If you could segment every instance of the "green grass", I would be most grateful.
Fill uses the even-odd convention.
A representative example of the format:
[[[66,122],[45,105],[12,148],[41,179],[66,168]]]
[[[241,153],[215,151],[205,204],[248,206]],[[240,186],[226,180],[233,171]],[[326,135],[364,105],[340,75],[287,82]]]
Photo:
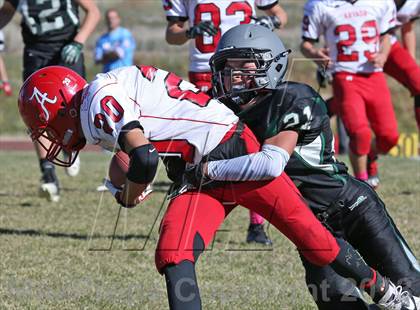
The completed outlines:
[[[82,172],[76,179],[65,176],[61,168],[58,172],[63,190],[60,202],[53,204],[36,197],[39,175],[37,160],[32,152],[0,152],[1,172],[0,189],[0,309],[167,309],[166,292],[163,277],[158,274],[154,265],[154,251],[160,219],[167,205],[164,200],[165,186],[161,183],[166,180],[160,172],[156,194],[143,205],[130,210],[122,210],[116,227],[119,209],[109,193],[100,194],[94,190],[106,173],[110,155],[103,153],[82,153]],[[211,249],[204,253],[197,264],[197,273],[201,290],[204,309],[316,309],[305,288],[302,268],[296,250],[286,238],[270,227],[269,233],[274,242],[273,248],[267,251],[230,251],[255,249],[244,242],[249,212],[238,207],[224,223]],[[380,165],[383,182],[380,192],[396,222],[416,253],[420,254],[419,224],[420,174],[419,161],[385,158]]]

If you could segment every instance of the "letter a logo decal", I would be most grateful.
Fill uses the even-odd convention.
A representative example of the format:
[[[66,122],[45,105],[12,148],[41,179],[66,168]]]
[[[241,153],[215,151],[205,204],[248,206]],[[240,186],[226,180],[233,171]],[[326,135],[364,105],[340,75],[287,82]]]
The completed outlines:
[[[45,114],[45,118],[47,122],[49,119],[49,112],[45,106],[45,103],[55,104],[57,100],[57,99],[56,95],[53,99],[49,99],[47,93],[41,93],[35,86],[33,91],[33,95],[28,99],[31,100],[35,97],[36,101],[40,104]]]

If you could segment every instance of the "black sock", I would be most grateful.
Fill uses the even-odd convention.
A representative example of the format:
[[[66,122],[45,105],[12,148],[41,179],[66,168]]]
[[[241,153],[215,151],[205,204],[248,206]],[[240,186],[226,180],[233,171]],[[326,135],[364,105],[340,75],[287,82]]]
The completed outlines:
[[[386,279],[381,276],[378,272],[368,266],[358,252],[348,243],[342,239],[337,239],[341,249],[336,259],[331,263],[331,267],[341,276],[355,280],[357,286],[361,288],[371,296],[375,302],[378,302],[384,295],[388,288],[388,283]]]
[[[42,173],[42,179],[44,183],[57,183],[58,185],[58,180],[55,173],[55,166],[51,162],[46,159],[40,159],[39,161],[41,173]]]
[[[42,159],[39,159],[39,163],[42,174],[43,173],[47,170],[51,169],[54,170],[55,168],[53,164],[51,162],[44,158],[40,158]]]
[[[343,277],[350,278],[356,281],[357,286],[359,286],[373,278],[375,276],[374,272],[365,262],[358,252],[346,241],[342,239],[337,239],[338,244],[339,244],[341,249],[338,255],[335,260],[331,263],[331,267],[338,273]]]
[[[420,130],[420,95],[416,95],[415,97],[414,95],[414,100],[415,116],[419,132]]]
[[[195,272],[194,263],[185,260],[176,265],[171,265],[164,268],[163,272],[165,276],[169,304],[170,310],[201,310],[201,301],[197,282]]]

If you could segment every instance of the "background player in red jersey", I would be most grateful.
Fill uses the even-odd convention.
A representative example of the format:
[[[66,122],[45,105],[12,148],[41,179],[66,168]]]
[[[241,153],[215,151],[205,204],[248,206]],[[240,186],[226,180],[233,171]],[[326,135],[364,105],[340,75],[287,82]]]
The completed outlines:
[[[278,3],[278,0],[244,0],[238,1],[216,0],[194,0],[190,1],[184,0],[163,0],[163,7],[165,11],[168,22],[166,33],[166,39],[169,44],[179,45],[189,42],[190,63],[189,64],[189,80],[197,86],[201,91],[209,92],[212,86],[211,75],[211,71],[208,63],[216,48],[221,36],[228,30],[233,27],[240,24],[245,24],[254,22],[259,23],[273,30],[284,26],[287,21],[287,14]],[[263,227],[264,219],[256,213],[250,211],[250,224],[248,229],[247,242],[255,242],[270,245],[271,241],[265,233]],[[267,16],[256,18],[256,12],[255,7],[263,11]]]
[[[389,1],[376,1],[360,0],[356,1],[328,0],[310,0],[305,5],[302,26],[302,38],[301,51],[307,57],[313,59],[317,64],[329,66],[333,72],[333,88],[334,100],[338,107],[338,114],[342,119],[350,138],[350,158],[356,178],[365,181],[369,179],[372,185],[377,185],[379,180],[377,175],[368,175],[368,164],[373,166],[377,153],[386,153],[398,142],[398,135],[397,124],[391,100],[391,96],[382,69],[390,49],[389,37],[388,33],[395,25],[396,17],[394,4]],[[323,35],[328,49],[316,48],[314,44]],[[371,129],[375,134],[376,140],[372,144]]]

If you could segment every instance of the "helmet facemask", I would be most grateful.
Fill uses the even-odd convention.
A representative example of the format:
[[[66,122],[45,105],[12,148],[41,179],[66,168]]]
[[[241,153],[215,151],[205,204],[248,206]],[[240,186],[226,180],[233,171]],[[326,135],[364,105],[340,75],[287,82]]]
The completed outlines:
[[[67,167],[71,166],[75,161],[78,155],[80,150],[84,147],[86,143],[85,139],[81,138],[77,139],[74,135],[73,130],[67,129],[64,134],[64,139],[61,139],[58,134],[52,127],[47,127],[43,129],[39,129],[37,133],[30,132],[30,135],[33,141],[37,141],[46,152],[47,152],[46,157],[49,161],[56,165],[60,166]],[[70,141],[73,141],[72,145],[69,144]]]
[[[46,157],[49,161],[58,166],[69,167],[75,162],[79,152],[86,144],[86,140],[78,136],[78,124],[79,120],[78,115],[78,104],[74,104],[80,94],[75,95],[71,103],[67,103],[64,95],[59,91],[63,100],[60,109],[53,119],[46,122],[44,118],[44,124],[33,130],[28,129],[28,133],[33,141],[37,141],[46,152],[47,152]]]
[[[238,48],[234,49],[230,49],[216,53],[210,61],[212,70],[213,88],[214,96],[218,99],[228,98],[238,105],[242,105],[247,103],[253,98],[257,96],[259,90],[263,89],[269,85],[269,80],[267,73],[274,58],[270,50],[266,49],[257,50],[250,48]],[[234,68],[227,66],[228,62],[232,62],[246,64],[251,63],[255,64],[255,68],[236,67]],[[249,85],[235,83],[235,79],[247,80]]]

